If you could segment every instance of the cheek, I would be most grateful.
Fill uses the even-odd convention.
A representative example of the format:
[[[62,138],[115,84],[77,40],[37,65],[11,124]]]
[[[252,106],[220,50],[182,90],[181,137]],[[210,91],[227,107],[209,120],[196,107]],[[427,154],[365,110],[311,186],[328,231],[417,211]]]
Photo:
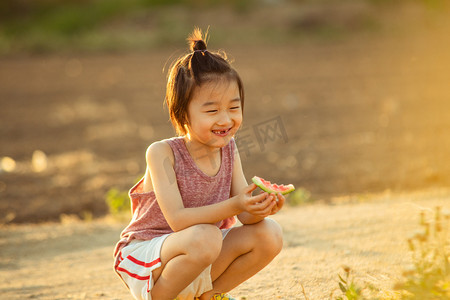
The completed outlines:
[[[213,123],[209,118],[200,118],[196,120],[197,121],[192,124],[194,125],[193,127],[194,131],[196,129],[202,131],[209,131]]]
[[[243,120],[242,112],[238,114],[237,115],[234,119],[235,124],[238,126],[240,126]]]

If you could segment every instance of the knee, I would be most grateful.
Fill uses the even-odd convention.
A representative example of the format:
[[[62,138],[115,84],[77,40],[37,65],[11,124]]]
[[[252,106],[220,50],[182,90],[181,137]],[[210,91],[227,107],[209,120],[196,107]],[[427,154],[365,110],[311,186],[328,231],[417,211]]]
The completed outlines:
[[[213,225],[205,224],[200,224],[191,227],[190,229],[189,244],[188,249],[186,249],[188,255],[194,260],[201,262],[203,262],[208,265],[215,261],[219,255],[222,247],[222,234],[220,229]]]
[[[279,254],[282,249],[283,245],[283,235],[281,226],[275,221],[271,219],[265,219],[257,224],[256,225],[256,232],[255,237],[257,238],[257,242],[266,253],[274,257]]]

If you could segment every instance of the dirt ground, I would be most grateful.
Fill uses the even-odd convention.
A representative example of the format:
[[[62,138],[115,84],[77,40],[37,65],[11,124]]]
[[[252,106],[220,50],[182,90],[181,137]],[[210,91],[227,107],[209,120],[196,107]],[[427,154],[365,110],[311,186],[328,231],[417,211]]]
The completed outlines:
[[[309,43],[268,48],[230,46],[228,50],[245,83],[246,95],[244,124],[237,138],[246,175],[250,178],[254,175],[307,188],[316,199],[326,199],[330,196],[391,190],[419,190],[424,188],[449,186],[450,112],[450,59],[448,30],[416,30],[414,35],[361,36],[339,42]],[[58,220],[62,213],[83,216],[100,216],[106,213],[105,194],[112,186],[127,191],[145,170],[144,152],[151,142],[174,135],[163,104],[165,76],[170,60],[183,52],[178,49],[164,49],[145,54],[42,56],[0,58],[0,131],[2,168],[0,172],[0,223]],[[4,156],[15,161],[15,169],[9,172],[5,170]]]
[[[450,207],[450,190],[440,189],[423,192],[397,194],[385,193],[371,196],[362,202],[360,198],[350,197],[334,199],[335,205],[318,203],[296,208],[287,208],[274,217],[284,228],[284,249],[267,268],[231,292],[236,297],[246,297],[250,300],[303,299],[302,284],[308,299],[328,299],[332,292],[338,295],[338,274],[343,275],[342,266],[346,265],[353,269],[355,280],[361,285],[371,284],[387,294],[401,278],[402,271],[410,262],[406,239],[418,229],[419,212],[424,209],[431,217],[435,206]],[[61,223],[48,223],[37,225],[6,225],[0,228],[0,294],[3,299],[133,299],[112,269],[112,247],[125,224],[108,219],[83,222],[66,216]]]
[[[331,42],[302,42],[297,44],[243,47],[232,45],[226,48],[245,83],[246,94],[244,126],[237,138],[246,175],[250,178],[254,175],[306,188],[318,202],[297,208],[287,208],[275,217],[285,229],[285,248],[269,267],[232,293],[250,299],[302,299],[301,283],[310,299],[326,299],[337,286],[337,274],[343,264],[353,267],[358,277],[382,288],[390,288],[408,261],[406,238],[415,228],[419,207],[448,206],[450,194],[450,134],[450,55],[447,25],[416,28],[409,34],[401,33],[361,35]],[[125,223],[117,222],[103,217],[107,212],[105,193],[114,187],[127,191],[144,172],[144,151],[151,142],[172,136],[173,132],[162,104],[168,59],[182,54],[179,49],[167,48],[144,53],[112,54],[79,54],[0,57],[0,299],[131,299],[127,291],[112,270],[112,250]]]

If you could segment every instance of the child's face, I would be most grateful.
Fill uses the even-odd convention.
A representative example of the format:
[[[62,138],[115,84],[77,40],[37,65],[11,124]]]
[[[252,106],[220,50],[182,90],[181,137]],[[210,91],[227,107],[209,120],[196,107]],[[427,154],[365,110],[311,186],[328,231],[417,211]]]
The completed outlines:
[[[222,147],[228,144],[241,125],[242,121],[242,111],[240,95],[238,86],[235,80],[228,80],[224,79],[205,83],[194,89],[192,98],[188,107],[188,117],[189,121],[188,132],[191,140],[195,140],[203,144],[213,147]]]

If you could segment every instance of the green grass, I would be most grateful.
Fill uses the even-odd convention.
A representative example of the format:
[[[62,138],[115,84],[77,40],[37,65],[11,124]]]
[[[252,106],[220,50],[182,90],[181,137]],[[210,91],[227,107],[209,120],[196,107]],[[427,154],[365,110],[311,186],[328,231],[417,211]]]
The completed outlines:
[[[39,52],[82,51],[126,51],[147,50],[151,48],[172,45],[179,45],[196,24],[204,28],[210,25],[215,44],[223,45],[223,41],[235,44],[277,44],[316,40],[321,41],[338,41],[359,32],[376,32],[380,28],[379,10],[401,10],[397,1],[379,0],[360,0],[368,5],[368,10],[355,7],[354,0],[328,0],[304,1],[286,0],[272,3],[253,0],[238,1],[210,0],[70,0],[63,1],[47,0],[25,1],[5,0],[0,2],[0,54]],[[439,7],[440,0],[402,0],[401,3],[411,2],[420,3],[425,7]],[[266,11],[259,15],[262,10]]]
[[[422,211],[420,218],[419,229],[408,241],[413,261],[410,269],[404,272],[404,281],[397,286],[403,293],[403,299],[432,299],[439,300],[450,299],[450,213],[447,211],[443,211],[441,207],[437,207],[433,213]]]
[[[307,190],[301,187],[300,188],[296,188],[296,190],[291,193],[287,195],[286,200],[288,205],[293,206],[298,206],[304,204],[311,203],[315,200],[311,197],[311,193]]]
[[[234,11],[242,13],[250,7],[254,0],[239,1],[207,0],[203,1],[187,0],[106,0],[63,1],[42,0],[17,3],[13,0],[6,0],[0,3],[0,54],[19,52],[49,52],[70,50],[95,51],[137,50],[177,43],[184,40],[195,24],[195,20],[187,20],[186,12],[223,6],[229,2]],[[176,12],[183,10],[183,16]]]
[[[127,191],[121,191],[116,188],[111,188],[107,193],[105,197],[105,200],[109,209],[110,214],[114,216],[116,216],[120,215],[124,213],[129,213],[130,211],[130,200]]]
[[[410,300],[423,300],[427,299],[440,300],[450,299],[450,212],[444,210],[439,206],[433,211],[422,211],[420,215],[419,228],[407,241],[412,258],[411,267],[403,273],[403,277],[402,281],[394,285],[396,291],[379,291],[376,287],[358,284],[352,275],[350,267],[344,267],[344,276],[338,275],[339,279],[338,284],[340,295],[337,296],[331,295],[329,299],[338,300],[389,300],[399,299]],[[378,296],[382,294],[385,296]]]

